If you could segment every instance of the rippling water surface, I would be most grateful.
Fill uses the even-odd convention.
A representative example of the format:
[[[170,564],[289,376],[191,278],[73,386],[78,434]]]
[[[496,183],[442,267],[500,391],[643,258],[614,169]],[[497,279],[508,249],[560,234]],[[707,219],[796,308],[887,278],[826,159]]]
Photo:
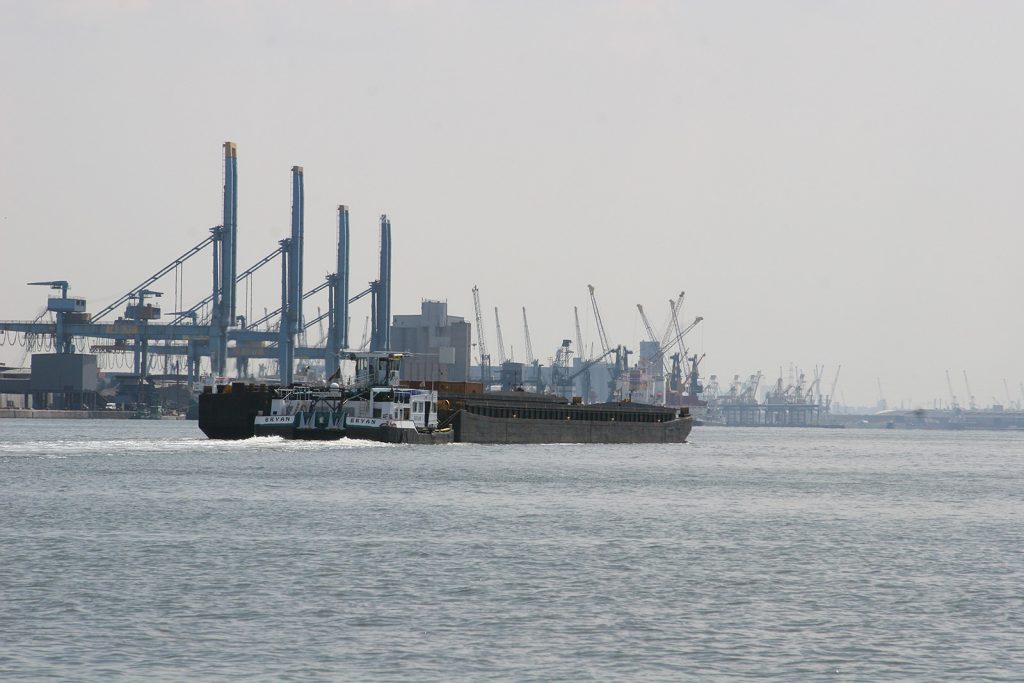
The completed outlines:
[[[0,679],[102,681],[118,679],[245,680],[659,679],[1014,680],[1024,679],[1024,434],[697,428],[686,445],[386,446],[357,442],[314,444],[265,439],[229,443],[205,440],[193,422],[0,420]]]

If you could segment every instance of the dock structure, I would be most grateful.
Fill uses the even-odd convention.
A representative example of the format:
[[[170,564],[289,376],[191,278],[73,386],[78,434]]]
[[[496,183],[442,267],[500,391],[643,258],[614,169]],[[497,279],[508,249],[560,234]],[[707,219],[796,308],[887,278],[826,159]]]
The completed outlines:
[[[825,366],[815,367],[813,380],[808,382],[804,373],[792,368],[788,383],[783,381],[781,367],[779,379],[766,389],[762,399],[758,398],[763,376],[760,371],[741,381],[740,375],[735,375],[727,390],[720,388],[716,374],[710,376],[704,396],[707,400],[707,417],[710,422],[732,426],[774,426],[799,427],[826,426],[830,424],[831,397],[835,390],[834,385],[831,393],[825,395],[820,388]]]
[[[775,426],[798,427],[819,426],[826,423],[824,407],[817,403],[794,403],[734,404],[724,403],[716,406],[721,421],[730,426]]]

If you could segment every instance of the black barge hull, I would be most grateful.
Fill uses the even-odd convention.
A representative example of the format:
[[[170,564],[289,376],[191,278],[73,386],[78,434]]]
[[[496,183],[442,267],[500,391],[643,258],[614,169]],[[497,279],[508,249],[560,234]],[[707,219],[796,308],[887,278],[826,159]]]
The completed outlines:
[[[269,415],[273,391],[265,386],[247,385],[243,383],[236,383],[230,386],[230,391],[203,393],[198,396],[198,419],[199,427],[208,438],[217,439],[235,440],[252,438],[255,434],[254,425],[256,416],[260,414]]]

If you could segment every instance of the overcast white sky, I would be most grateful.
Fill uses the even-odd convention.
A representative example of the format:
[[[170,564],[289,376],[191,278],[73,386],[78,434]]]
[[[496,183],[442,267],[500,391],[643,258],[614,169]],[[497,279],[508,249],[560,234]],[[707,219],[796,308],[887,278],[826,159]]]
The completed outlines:
[[[472,318],[471,287],[479,284],[493,348],[493,306],[502,310],[505,341],[522,358],[521,305],[528,308],[534,348],[546,363],[561,339],[573,337],[572,306],[580,305],[586,341],[597,341],[585,285],[595,284],[611,342],[633,346],[643,335],[635,304],[643,303],[659,328],[666,320],[668,298],[687,290],[686,318],[706,317],[693,343],[707,353],[706,372],[726,376],[825,363],[828,384],[837,364],[843,365],[840,389],[850,404],[875,403],[879,377],[890,405],[947,398],[944,370],[951,369],[962,401],[964,368],[980,403],[1004,400],[1003,377],[1020,399],[1024,198],[1024,2],[278,2],[0,1],[0,319],[29,319],[41,311],[46,291],[24,285],[31,280],[65,278],[95,311],[203,238],[220,220],[223,140],[239,144],[239,269],[270,252],[289,229],[290,166],[306,167],[307,287],[333,270],[336,205],[350,204],[353,230],[353,293],[375,276],[378,214],[390,214],[395,241],[393,313],[416,313],[421,298],[447,298],[451,313]],[[188,300],[208,293],[208,256],[187,270]],[[256,309],[277,307],[276,271],[255,286]],[[353,338],[360,338],[367,304],[353,308]],[[3,346],[0,361],[17,364],[21,354]]]

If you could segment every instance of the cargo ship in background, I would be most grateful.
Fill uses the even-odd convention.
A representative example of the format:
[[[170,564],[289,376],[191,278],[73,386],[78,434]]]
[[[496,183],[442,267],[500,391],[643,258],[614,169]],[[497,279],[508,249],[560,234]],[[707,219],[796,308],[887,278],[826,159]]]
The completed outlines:
[[[211,439],[244,439],[260,435],[276,435],[291,439],[331,440],[344,438],[365,439],[393,443],[435,444],[456,442],[502,444],[580,443],[685,443],[694,423],[688,409],[639,404],[627,401],[584,405],[577,399],[518,391],[484,393],[481,383],[467,382],[449,383],[399,382],[402,353],[361,353],[348,355],[356,364],[356,381],[346,388],[334,383],[317,386],[276,387],[238,382],[208,387],[199,397],[199,427]]]

